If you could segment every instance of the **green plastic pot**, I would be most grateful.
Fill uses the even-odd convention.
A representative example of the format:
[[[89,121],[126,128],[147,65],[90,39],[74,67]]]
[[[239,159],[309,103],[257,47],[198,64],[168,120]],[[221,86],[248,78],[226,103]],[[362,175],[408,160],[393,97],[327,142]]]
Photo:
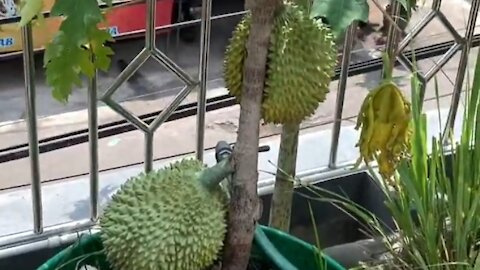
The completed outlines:
[[[316,247],[297,238],[291,235],[275,229],[261,225],[258,225],[255,232],[255,236],[252,250],[251,259],[254,263],[267,267],[267,269],[282,270],[318,270],[322,269],[327,270],[346,270],[331,258],[325,255],[320,253]],[[57,254],[36,270],[76,270],[83,266],[89,265],[95,267],[99,270],[113,270],[107,261],[103,250],[103,246],[99,234],[84,235],[80,239],[70,246]],[[317,263],[317,257],[318,259],[320,254],[326,269],[320,267]]]

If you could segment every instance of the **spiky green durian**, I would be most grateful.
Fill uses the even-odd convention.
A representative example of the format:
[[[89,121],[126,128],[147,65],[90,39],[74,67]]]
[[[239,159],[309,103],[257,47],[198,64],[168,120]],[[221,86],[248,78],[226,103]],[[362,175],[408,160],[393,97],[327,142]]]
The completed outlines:
[[[251,19],[251,14],[247,12],[236,26],[231,37],[225,53],[223,65],[223,71],[225,86],[231,95],[237,98],[238,103],[240,101],[243,82],[243,68],[245,59],[247,54],[246,45],[250,31]]]
[[[203,269],[213,264],[222,248],[226,229],[226,194],[217,183],[209,186],[199,177],[206,171],[200,161],[184,159],[160,170],[129,179],[112,197],[100,219],[101,235],[107,257],[115,270],[152,270],[171,269],[194,270]]]
[[[275,20],[271,38],[267,63],[267,74],[262,105],[262,119],[268,123],[299,123],[314,113],[320,103],[324,101],[329,90],[329,86],[336,64],[336,49],[333,35],[330,29],[319,20],[312,19],[297,6],[287,1]],[[247,54],[246,47],[251,21],[248,13],[237,26],[226,50],[224,62],[224,78],[226,87],[233,96],[240,100],[243,82],[243,63]]]

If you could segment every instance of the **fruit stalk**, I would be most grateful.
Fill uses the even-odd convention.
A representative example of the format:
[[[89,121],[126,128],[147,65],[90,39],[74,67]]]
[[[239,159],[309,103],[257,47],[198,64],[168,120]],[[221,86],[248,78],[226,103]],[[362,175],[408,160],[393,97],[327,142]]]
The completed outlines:
[[[235,171],[232,165],[231,159],[227,158],[218,163],[211,167],[205,169],[200,173],[199,180],[205,188],[209,189],[209,190],[217,186],[225,179]]]
[[[298,142],[300,123],[288,123],[283,125],[282,130],[280,148],[278,158],[277,170],[275,183],[271,206],[269,226],[288,232],[290,227],[291,212],[292,204],[294,183],[292,178],[295,177],[296,171],[296,165]]]
[[[282,0],[246,0],[245,9],[250,11],[252,15],[251,31],[247,43],[247,55],[244,65],[244,75],[240,108],[239,127],[237,141],[233,154],[235,170],[232,183],[232,196],[230,202],[228,221],[228,231],[225,243],[222,266],[223,270],[242,270],[247,269],[256,221],[256,212],[259,199],[257,193],[259,128],[261,116],[262,99],[265,82],[268,48],[276,11],[282,6]]]

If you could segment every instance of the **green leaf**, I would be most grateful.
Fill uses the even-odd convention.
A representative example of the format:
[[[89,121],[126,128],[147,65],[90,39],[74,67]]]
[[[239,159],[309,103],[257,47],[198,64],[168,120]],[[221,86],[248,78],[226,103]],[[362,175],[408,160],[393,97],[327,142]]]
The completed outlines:
[[[366,0],[314,0],[310,15],[312,18],[325,17],[327,20],[334,34],[337,38],[343,35],[347,27],[355,20],[366,22],[368,21],[369,11],[369,6]]]
[[[60,26],[59,30],[53,39],[46,47],[44,58],[44,64],[46,68],[47,83],[52,87],[52,94],[54,98],[63,103],[68,102],[68,98],[72,92],[73,86],[82,86],[81,74],[91,78],[95,73],[95,69],[108,70],[110,63],[110,57],[114,52],[104,44],[108,41],[114,41],[108,31],[99,29],[98,25],[104,22],[105,18],[101,11],[96,0],[57,0],[52,8],[51,13],[52,16],[62,16],[65,18]]]
[[[107,31],[96,29],[94,29],[91,34],[92,39],[90,44],[92,51],[95,56],[95,60],[94,61],[95,67],[103,71],[107,71],[111,63],[110,56],[114,54],[113,50],[110,47],[104,46],[104,43],[108,41],[115,41],[112,37]]]
[[[43,0],[23,0],[21,4],[22,6],[20,12],[21,19],[19,23],[20,27],[24,26],[28,23],[36,16],[42,13],[43,5],[44,5]]]
[[[411,16],[412,12],[412,10],[416,10],[416,8],[417,0],[397,0],[404,9],[405,9],[407,17],[408,19]]]

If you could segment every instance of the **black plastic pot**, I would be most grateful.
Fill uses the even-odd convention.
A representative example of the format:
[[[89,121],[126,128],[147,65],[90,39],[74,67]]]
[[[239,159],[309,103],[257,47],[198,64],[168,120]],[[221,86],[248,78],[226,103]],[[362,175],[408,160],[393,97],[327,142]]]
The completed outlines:
[[[383,254],[386,250],[380,240],[373,240],[370,235],[363,234],[361,224],[353,218],[330,203],[310,200],[311,205],[313,210],[321,247],[324,252],[345,267],[354,267],[361,261],[375,260],[379,254]],[[393,219],[384,203],[385,197],[373,178],[365,171],[347,176],[314,183],[314,185],[349,198],[372,213],[390,229],[394,228]],[[299,193],[315,196],[304,187],[296,188],[293,201],[290,233],[299,238],[312,244],[316,244],[315,236],[307,199]],[[268,224],[269,213],[272,194],[262,195],[263,207],[263,213],[260,224]]]
[[[393,221],[384,203],[385,198],[382,192],[369,174],[365,172],[361,172],[347,176],[319,182],[314,185],[347,197],[373,213],[391,228],[393,228]],[[361,225],[351,217],[331,204],[326,202],[310,201],[312,206],[322,248],[324,248],[369,238],[371,238],[360,231]],[[308,194],[316,197],[305,188],[301,187],[296,189],[293,200],[290,233],[295,236],[310,243],[315,244],[312,222],[306,198],[296,193]],[[263,204],[263,213],[260,224],[268,224],[268,220],[270,208],[271,194],[261,196]]]
[[[69,246],[65,244],[55,248],[49,248],[32,251],[22,254],[1,259],[0,260],[0,269],[25,270],[34,270],[41,266],[44,262],[62,250]]]

